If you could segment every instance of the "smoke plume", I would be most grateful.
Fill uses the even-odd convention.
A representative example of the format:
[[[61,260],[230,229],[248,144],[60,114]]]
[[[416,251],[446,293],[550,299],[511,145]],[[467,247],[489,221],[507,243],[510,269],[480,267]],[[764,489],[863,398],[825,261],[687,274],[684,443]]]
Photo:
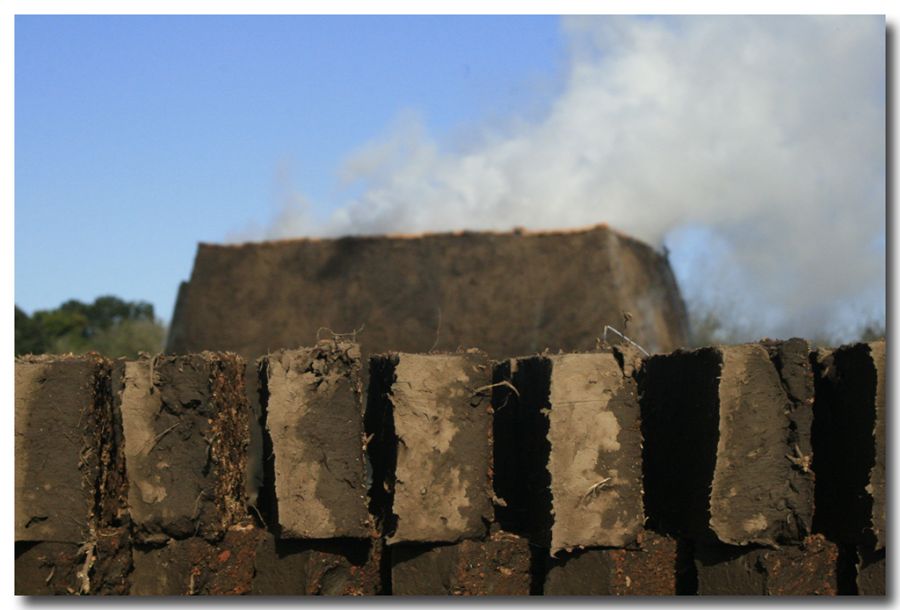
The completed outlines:
[[[327,222],[315,224],[301,215],[303,206],[283,210],[269,236],[325,235],[465,229],[566,228],[603,222],[671,252],[670,258],[695,322],[716,318],[721,324],[712,338],[741,340],[798,335],[840,341],[856,339],[867,325],[885,323],[885,23],[881,17],[696,17],[674,18],[582,17],[561,20],[568,44],[567,72],[561,92],[541,118],[481,127],[477,141],[463,150],[452,150],[429,135],[422,122],[404,115],[382,139],[367,144],[347,159],[343,175],[362,193],[336,210]]]

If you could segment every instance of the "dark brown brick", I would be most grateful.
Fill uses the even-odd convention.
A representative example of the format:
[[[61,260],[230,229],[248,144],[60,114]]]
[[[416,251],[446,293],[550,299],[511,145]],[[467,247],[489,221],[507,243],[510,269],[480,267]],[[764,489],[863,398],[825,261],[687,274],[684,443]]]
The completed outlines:
[[[254,595],[288,595],[365,596],[376,595],[382,592],[381,563],[383,544],[380,540],[354,540],[350,539],[315,541],[311,540],[278,540],[265,532],[258,542],[253,590]]]
[[[263,532],[250,526],[236,526],[229,529],[221,540],[211,543],[199,537],[193,537],[182,540],[169,540],[163,547],[135,549],[131,591],[133,595],[243,595],[251,593],[252,589],[258,543]]]
[[[15,571],[15,595],[74,595],[83,592],[84,580],[79,574],[84,564],[84,556],[78,544],[50,542],[16,542]]]
[[[509,533],[497,532],[485,541],[467,540],[457,544],[437,546],[411,545],[399,545],[391,548],[392,573],[392,591],[394,595],[528,595],[531,587],[530,565],[531,555],[527,540]]]
[[[15,535],[16,541],[67,542],[80,544],[90,539],[96,496],[101,475],[101,446],[95,430],[95,415],[99,408],[98,380],[104,373],[103,360],[93,357],[56,357],[43,356],[18,359],[15,366]]]
[[[816,504],[815,529],[826,534],[829,539],[845,544],[862,546],[878,550],[885,547],[885,468],[886,458],[885,401],[886,377],[884,341],[848,345],[832,351],[819,350],[816,361],[816,388],[813,468],[816,474]]]
[[[813,475],[806,441],[812,431],[807,403],[801,389],[798,403],[786,389],[785,376],[804,372],[777,368],[769,349],[757,343],[677,352],[648,358],[640,377],[642,411],[645,505],[650,525],[657,530],[709,544],[716,542],[738,545],[799,543],[809,532],[813,511]],[[789,353],[809,349],[803,344],[790,346]]]
[[[885,548],[875,551],[867,547],[863,546],[858,548],[858,561],[856,566],[857,574],[856,582],[859,595],[876,596],[886,596],[886,552]]]
[[[247,516],[247,501],[244,487],[249,433],[249,408],[243,386],[245,363],[236,355],[205,352],[186,356],[160,356],[126,363],[121,403],[129,493],[128,498],[136,539],[144,543],[161,544],[169,537],[178,539],[198,535],[212,541],[221,538],[229,527],[241,523]]]
[[[626,549],[593,548],[563,554],[558,558],[551,558],[550,565],[544,585],[544,595],[626,595],[659,596],[676,594],[676,574],[678,567],[678,549],[675,539],[657,535],[645,529],[638,538],[638,546]]]
[[[695,550],[695,560],[697,571],[698,595],[837,595],[838,547],[819,535],[809,536],[800,546],[784,546],[778,549],[738,547],[725,545],[706,546],[699,544]]]

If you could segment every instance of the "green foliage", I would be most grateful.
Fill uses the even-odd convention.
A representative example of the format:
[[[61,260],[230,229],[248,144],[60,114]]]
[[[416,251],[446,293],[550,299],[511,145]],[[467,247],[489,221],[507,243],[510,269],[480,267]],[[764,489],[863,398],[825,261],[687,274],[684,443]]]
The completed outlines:
[[[47,353],[81,353],[95,351],[108,357],[135,357],[139,351],[155,353],[162,350],[166,330],[155,317],[152,304],[141,301],[129,302],[113,296],[104,296],[96,299],[93,304],[86,304],[76,300],[69,300],[56,309],[37,311],[30,317],[19,308],[15,308],[16,355]]]
[[[43,353],[45,341],[40,325],[31,319],[26,313],[16,306],[15,309],[15,345],[16,355],[27,353]]]

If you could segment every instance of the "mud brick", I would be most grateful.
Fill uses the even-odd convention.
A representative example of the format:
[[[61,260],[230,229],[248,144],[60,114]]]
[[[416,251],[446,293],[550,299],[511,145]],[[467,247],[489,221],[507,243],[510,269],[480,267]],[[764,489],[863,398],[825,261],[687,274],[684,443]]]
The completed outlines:
[[[466,540],[456,544],[436,546],[412,545],[402,545],[391,547],[392,572],[392,594],[397,595],[529,595],[531,586],[530,564],[531,560],[530,548],[527,540],[513,534],[497,531],[484,541]]]
[[[543,589],[544,595],[558,596],[565,595],[626,595],[655,596],[676,595],[676,574],[678,567],[678,550],[676,540],[645,530],[639,534],[634,548],[592,548],[563,553],[557,558],[551,558]]]
[[[191,582],[192,571],[195,564],[209,552],[209,543],[198,537],[192,537],[182,540],[169,539],[162,547],[145,547],[135,546],[133,550],[133,565],[131,594],[138,596],[169,596],[190,594],[198,591],[196,585]]]
[[[86,547],[85,551],[91,553],[90,557],[88,574],[89,578],[88,586],[91,595],[128,595],[130,591],[130,576],[133,566],[132,545],[130,529],[126,526],[115,528],[106,528],[99,530],[92,544]]]
[[[533,542],[550,547],[551,553],[589,546],[621,547],[633,542],[643,526],[640,413],[634,380],[626,376],[613,353],[592,353],[543,356],[511,360],[499,366],[495,375],[494,413],[495,492],[507,507],[498,509],[498,519],[528,531]]]
[[[384,549],[383,544],[379,539],[365,540],[338,539],[323,541],[309,541],[305,552],[307,556],[305,575],[305,591],[307,595],[348,596],[369,596],[379,594],[382,590],[381,566]]]
[[[260,373],[266,405],[267,430],[274,454],[274,485],[280,538],[320,539],[349,537],[369,538],[373,531],[368,505],[360,374],[360,346],[350,342],[326,340],[311,348],[278,351],[260,360]]]
[[[242,595],[251,593],[258,545],[265,533],[251,526],[240,525],[231,527],[218,542],[209,542],[199,537],[192,537],[181,540],[169,540],[164,546],[135,548],[134,552],[131,594],[144,596],[153,595]]]
[[[825,533],[830,539],[847,544],[865,546],[877,551],[885,547],[885,465],[886,461],[885,392],[887,370],[885,366],[885,341],[847,345],[833,351],[820,350],[815,361],[816,377],[814,469],[816,473],[816,530]]]
[[[85,554],[79,544],[51,542],[15,542],[15,595],[74,595],[82,592],[85,581],[81,573],[84,566]]]
[[[695,549],[695,562],[697,571],[698,595],[836,595],[838,574],[838,547],[820,535],[812,535],[799,546],[785,546],[775,549],[731,546],[727,545],[698,545]]]
[[[284,595],[365,596],[376,595],[382,592],[381,563],[383,543],[378,539],[290,540],[279,540],[265,532],[258,543],[252,593],[256,595]]]
[[[306,595],[305,579],[307,554],[305,552],[308,542],[297,540],[278,540],[270,533],[264,532],[258,542],[255,563],[255,575],[253,579],[252,594],[270,596],[274,595],[285,596]]]
[[[105,403],[103,386],[108,384],[108,365],[98,357],[56,357],[42,356],[16,359],[15,369],[15,540],[20,541],[46,541],[80,543],[90,539],[96,495],[100,484],[102,444],[99,434]]]
[[[752,344],[684,351],[648,358],[640,375],[644,468],[645,504],[650,525],[657,530],[710,543],[717,541],[733,545],[797,543],[809,533],[813,514],[813,477],[808,446],[811,427],[802,354],[809,351],[804,342],[791,341],[785,344]]]
[[[858,559],[856,566],[856,584],[859,595],[878,596],[886,596],[885,571],[886,549],[882,548],[876,551],[866,546],[862,546],[857,549]]]
[[[383,527],[389,544],[404,542],[455,542],[461,539],[481,537],[493,515],[491,501],[490,464],[491,460],[490,367],[486,356],[476,351],[451,354],[394,354],[372,357],[371,382],[365,428],[373,440],[369,445],[374,472],[373,501],[384,510]]]
[[[128,595],[130,586],[129,575],[132,567],[130,538],[126,527],[115,530],[104,530],[99,532],[95,541],[83,544],[46,542],[17,542],[15,564],[15,595],[72,595],[79,594],[102,595]]]
[[[186,356],[162,356],[125,363],[123,389],[120,397],[124,433],[127,477],[130,483],[128,497],[136,540],[145,543],[162,544],[168,537],[179,538],[196,535],[212,540],[220,539],[229,526],[239,523],[246,515],[245,478],[249,412],[243,385],[244,362],[234,354],[205,352]]]

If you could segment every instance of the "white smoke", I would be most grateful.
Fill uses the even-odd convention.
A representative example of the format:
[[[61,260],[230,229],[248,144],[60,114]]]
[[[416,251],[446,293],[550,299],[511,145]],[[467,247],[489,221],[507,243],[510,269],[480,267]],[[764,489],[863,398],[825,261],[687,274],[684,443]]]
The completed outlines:
[[[365,146],[346,161],[344,177],[361,187],[361,195],[341,208],[325,223],[298,222],[294,214],[284,210],[272,236],[284,236],[284,226],[296,235],[434,231],[458,229],[559,228],[605,223],[658,246],[667,245],[683,293],[696,317],[711,313],[724,323],[723,332],[736,340],[797,335],[844,341],[856,338],[868,322],[885,323],[885,22],[879,17],[701,17],[670,18],[586,17],[561,20],[570,50],[564,89],[542,118],[499,127],[484,125],[477,143],[462,151],[445,149],[415,118],[404,118],[383,138]]]

